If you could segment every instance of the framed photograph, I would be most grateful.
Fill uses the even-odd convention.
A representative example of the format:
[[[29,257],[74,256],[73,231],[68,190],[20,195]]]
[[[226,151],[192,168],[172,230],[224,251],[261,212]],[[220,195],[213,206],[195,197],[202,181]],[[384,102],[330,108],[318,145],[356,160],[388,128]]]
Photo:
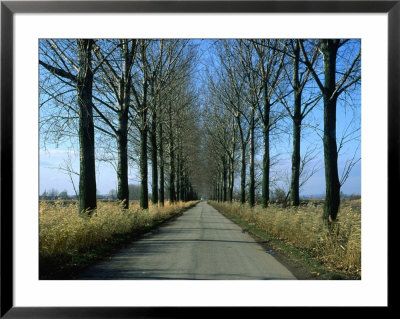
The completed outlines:
[[[389,307],[389,213],[394,210],[399,175],[400,1],[132,1],[1,1],[1,318],[86,318],[187,317],[194,313],[224,315],[228,306],[245,315],[260,307],[286,307],[292,310],[313,307]],[[344,124],[345,115],[330,114],[343,132],[338,148],[349,141],[358,140],[343,166],[343,184],[353,167],[358,167],[352,188],[343,188],[337,203],[355,198],[348,210],[359,215],[357,226],[335,223],[336,213],[326,206],[328,191],[321,207],[313,196],[296,193],[293,170],[287,163],[287,180],[264,192],[262,157],[254,159],[254,138],[241,157],[250,164],[248,205],[301,206],[315,204],[331,233],[357,228],[361,243],[358,253],[359,266],[350,277],[333,276],[325,277],[315,270],[312,277],[238,274],[213,276],[202,274],[189,278],[184,275],[147,277],[145,265],[136,280],[103,276],[89,278],[66,276],[54,260],[46,264],[46,274],[39,260],[39,199],[48,199],[51,205],[67,205],[62,200],[76,199],[76,212],[91,214],[90,195],[81,195],[92,186],[95,200],[101,198],[106,203],[125,198],[128,206],[135,187],[124,193],[120,180],[111,180],[98,162],[82,166],[82,155],[90,152],[68,151],[62,169],[72,188],[60,192],[43,185],[45,167],[40,134],[43,127],[58,137],[47,140],[57,144],[79,126],[79,132],[87,132],[89,125],[102,132],[102,161],[123,175],[121,155],[123,130],[124,86],[137,107],[131,115],[129,101],[126,114],[139,122],[128,122],[140,132],[150,125],[149,111],[154,122],[159,109],[149,107],[161,102],[164,92],[177,92],[175,100],[169,100],[170,118],[165,115],[165,128],[172,125],[172,114],[185,115],[176,105],[194,100],[208,90],[210,95],[199,102],[196,110],[185,109],[186,118],[177,120],[180,129],[192,120],[184,134],[198,149],[188,147],[189,157],[196,153],[206,157],[207,150],[192,141],[199,137],[218,116],[217,106],[211,114],[210,104],[230,104],[231,122],[217,122],[229,132],[231,123],[236,131],[239,116],[253,116],[253,134],[248,120],[249,142],[254,134],[254,120],[259,126],[255,143],[261,151],[263,144],[263,112],[257,113],[258,101],[246,112],[234,105],[234,95],[240,103],[251,103],[251,97],[264,98],[267,106],[268,87],[251,83],[252,73],[264,79],[263,61],[269,59],[277,77],[263,81],[274,88],[271,94],[286,114],[286,138],[272,142],[291,149],[296,119],[291,97],[284,92],[298,83],[292,73],[295,69],[296,53],[304,91],[302,116],[309,115],[314,105],[320,114],[302,126],[317,133],[321,146],[314,154],[305,152],[310,162],[326,148],[323,113],[325,102],[345,92],[349,112],[357,117],[356,122]],[[226,157],[219,163],[187,168],[201,180],[206,177],[216,182],[201,189],[198,183],[191,183],[182,158],[174,169],[170,160],[168,166],[179,178],[169,176],[166,198],[173,201],[205,200],[240,202],[240,139],[233,143],[232,169],[222,169]],[[138,188],[137,206],[146,209],[150,201],[160,206],[161,187],[157,189],[158,177],[151,182],[151,174]],[[346,45],[346,52],[340,53],[332,81],[339,85],[329,92],[327,58],[323,38],[327,45]],[[177,85],[164,83],[184,77],[190,63],[177,59],[182,51],[189,56],[198,48],[199,66],[191,79]],[[79,188],[82,182],[78,172],[91,167],[101,173],[105,186],[85,184],[87,188]],[[63,109],[54,121],[40,122],[47,114],[39,108],[51,99]],[[150,142],[137,143],[137,154],[162,146],[152,143],[151,134],[131,138]],[[98,122],[84,124],[82,112],[90,104]],[[89,53],[93,63],[84,73],[76,61],[85,61],[84,52]],[[130,54],[138,56],[137,69],[132,75],[127,66]],[[222,74],[233,76],[241,68],[241,78],[229,87]],[[236,60],[228,58],[234,49],[225,43],[237,39]],[[314,194],[325,188],[325,182],[306,194]],[[147,161],[158,170],[157,155]],[[180,148],[172,145],[172,139],[164,145],[171,151]],[[162,259],[153,262],[154,268],[163,269]],[[72,241],[66,225],[58,227]],[[95,83],[85,86],[93,70]],[[79,133],[80,147],[89,140]],[[341,242],[336,245],[345,252],[350,247]],[[284,118],[272,112],[267,125],[269,131],[272,117]],[[179,71],[168,73],[178,63],[182,63]],[[54,181],[52,171],[48,169],[46,179]],[[160,135],[163,130],[154,124],[154,133]],[[163,74],[153,81],[147,73],[156,74]],[[241,235],[246,237],[251,226],[250,222]],[[146,55],[151,47],[160,54]],[[321,166],[321,181],[328,178]],[[207,145],[211,149],[217,141],[210,139]],[[354,265],[341,265],[348,273]],[[85,95],[88,87],[98,93]],[[277,253],[267,248],[268,258]],[[282,161],[294,163],[292,155]],[[151,89],[151,101],[144,98]],[[88,95],[95,102],[85,104]],[[72,104],[80,106],[79,112],[73,110]],[[292,228],[300,227],[304,216]],[[143,86],[136,92],[135,81]],[[232,248],[230,241],[221,251]],[[213,258],[212,253],[206,253],[204,258]],[[220,149],[214,148],[208,152],[214,154]],[[257,181],[259,192],[253,191]],[[135,159],[138,168],[142,160]],[[352,92],[346,90],[356,85]],[[267,51],[273,53],[261,57]],[[62,122],[67,116],[70,122]],[[234,195],[234,179],[237,191]]]

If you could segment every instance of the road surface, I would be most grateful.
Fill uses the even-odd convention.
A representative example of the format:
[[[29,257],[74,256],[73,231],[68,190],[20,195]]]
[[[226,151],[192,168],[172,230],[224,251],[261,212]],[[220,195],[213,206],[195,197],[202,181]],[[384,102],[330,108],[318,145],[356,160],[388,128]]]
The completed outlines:
[[[291,272],[282,265],[247,233],[208,204],[202,201],[175,220],[170,222],[123,249],[109,258],[87,269],[74,279],[113,280],[120,280],[147,279],[158,280],[162,279],[203,280],[259,280],[296,279]]]

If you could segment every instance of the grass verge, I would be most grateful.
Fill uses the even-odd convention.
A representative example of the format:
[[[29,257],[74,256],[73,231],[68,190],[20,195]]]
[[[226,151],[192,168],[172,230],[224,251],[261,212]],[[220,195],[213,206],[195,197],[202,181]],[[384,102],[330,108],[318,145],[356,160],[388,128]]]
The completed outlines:
[[[180,216],[183,212],[196,205],[197,201],[185,203],[181,202],[173,204],[166,203],[164,207],[150,206],[149,210],[141,210],[136,203],[132,203],[127,211],[116,203],[98,203],[98,208],[91,218],[85,218],[77,214],[77,202],[66,203],[62,202],[49,202],[41,201],[39,207],[39,280],[65,280],[72,279],[82,270],[108,256],[163,224]]]
[[[237,209],[238,204],[217,203],[210,200],[208,203],[226,217],[231,220],[244,229],[262,245],[266,251],[274,254],[274,257],[289,269],[298,279],[317,280],[357,280],[361,279],[360,271],[350,271],[354,268],[339,269],[335,269],[330,262],[327,264],[323,262],[324,258],[315,254],[319,250],[303,247],[296,247],[293,242],[284,238],[276,233],[275,236],[265,230],[265,223],[255,222],[254,218],[248,218],[252,211],[248,208]],[[282,225],[279,228],[283,234],[284,232]],[[256,214],[260,220],[260,211]]]

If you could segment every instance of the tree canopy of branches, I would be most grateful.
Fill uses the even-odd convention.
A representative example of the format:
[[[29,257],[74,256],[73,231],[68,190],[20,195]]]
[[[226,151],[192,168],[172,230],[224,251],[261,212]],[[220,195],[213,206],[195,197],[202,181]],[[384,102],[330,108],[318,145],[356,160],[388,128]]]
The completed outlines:
[[[225,172],[229,159],[241,158],[241,183],[240,200],[243,204],[246,200],[246,186],[248,190],[248,202],[252,207],[255,202],[255,163],[257,154],[262,154],[261,204],[266,207],[269,202],[270,187],[272,183],[269,172],[272,166],[270,155],[271,149],[270,136],[284,130],[280,121],[289,117],[292,123],[292,163],[289,195],[293,206],[298,206],[300,202],[300,187],[304,185],[316,171],[316,165],[310,170],[305,168],[316,159],[314,148],[307,147],[305,152],[301,153],[302,128],[305,118],[311,115],[318,117],[318,108],[322,100],[324,129],[322,138],[324,153],[326,194],[325,199],[324,220],[335,220],[338,211],[340,200],[339,194],[341,186],[348,176],[349,171],[359,161],[355,154],[347,160],[345,170],[340,181],[338,175],[338,152],[342,146],[343,138],[337,147],[336,126],[336,104],[339,96],[344,93],[359,95],[357,85],[361,79],[360,70],[360,44],[358,40],[319,40],[285,39],[276,40],[260,39],[243,39],[239,40],[217,40],[211,46],[215,48],[214,63],[210,64],[207,78],[208,107],[204,112],[204,121],[209,124],[206,131],[212,148],[208,165],[212,165],[212,183],[216,186],[208,188],[212,191],[212,197],[218,200],[230,200],[225,194],[225,188],[229,185]],[[256,150],[255,137],[262,135],[262,150]],[[249,169],[248,182],[246,176],[247,165]],[[230,134],[225,134],[228,129]]]
[[[323,219],[331,221],[336,220],[340,202],[340,189],[359,160],[356,136],[360,130],[356,120],[345,123],[341,133],[337,136],[338,108],[358,110],[361,57],[360,41],[356,39],[240,39],[209,40],[167,39],[42,39],[40,43],[39,61],[40,71],[40,131],[42,148],[51,145],[62,147],[68,144],[79,145],[80,172],[73,172],[71,160],[65,169],[72,179],[72,172],[79,175],[79,212],[96,209],[96,184],[95,161],[104,161],[113,164],[117,181],[115,195],[126,209],[134,189],[129,186],[130,172],[136,172],[141,183],[135,189],[135,199],[139,191],[140,208],[147,209],[150,201],[154,205],[164,205],[165,200],[172,202],[196,199],[200,194],[219,201],[239,201],[252,207],[258,203],[267,208],[271,201],[271,194],[279,193],[294,206],[300,205],[300,189],[315,174],[318,160],[324,163],[326,193]],[[355,151],[353,156],[346,158],[341,178],[338,171],[338,161],[345,144],[353,142]],[[291,158],[290,176],[283,169],[286,155]],[[323,159],[317,156],[319,144],[323,150]],[[282,184],[287,181],[288,189],[283,191]],[[319,127],[319,121],[323,121],[323,131]],[[289,139],[290,151],[285,146]]]
[[[128,168],[130,158],[139,158],[139,166],[141,178],[141,208],[148,208],[148,136],[150,132],[153,171],[153,203],[158,203],[158,177],[157,150],[163,152],[165,127],[168,114],[164,108],[180,98],[179,92],[174,96],[173,91],[190,83],[187,79],[192,71],[191,64],[195,56],[194,45],[189,45],[187,40],[114,39],[78,40],[76,45],[70,40],[42,40],[39,64],[52,76],[41,75],[40,91],[41,95],[41,133],[43,143],[62,145],[68,136],[73,144],[79,135],[80,149],[80,179],[79,196],[83,206],[79,210],[96,208],[95,153],[95,135],[104,154],[98,154],[99,160],[116,161],[116,172],[118,184],[117,197],[127,209],[129,205]],[[161,206],[164,201],[164,156],[162,153],[161,168],[162,179],[160,182]],[[138,141],[140,145],[138,155],[130,156],[128,144],[135,146]],[[176,128],[171,126],[170,130],[175,138],[180,138],[173,132]],[[86,194],[92,194],[87,205]],[[170,159],[172,168],[175,159]],[[191,107],[185,103],[184,108]]]

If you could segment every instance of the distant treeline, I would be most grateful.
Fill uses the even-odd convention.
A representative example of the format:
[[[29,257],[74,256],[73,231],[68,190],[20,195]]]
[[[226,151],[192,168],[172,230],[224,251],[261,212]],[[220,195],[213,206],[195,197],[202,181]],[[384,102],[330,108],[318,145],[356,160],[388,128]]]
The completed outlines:
[[[78,195],[69,195],[66,189],[60,192],[56,189],[53,188],[48,191],[46,189],[39,197],[40,200],[46,200],[69,199],[78,199]],[[140,193],[141,185],[129,184],[129,200],[140,200]],[[111,189],[107,194],[97,194],[97,199],[117,200],[117,192],[115,189]],[[271,193],[271,198],[272,202],[281,203],[285,202],[287,198],[285,194],[280,194],[276,192]],[[306,201],[316,199],[324,200],[326,194],[313,194],[311,195],[301,195],[300,198],[302,201]],[[341,199],[348,199],[352,200],[361,198],[361,194],[348,194],[340,193]],[[233,193],[233,199],[239,202],[240,196],[239,191]],[[262,199],[260,194],[256,194],[256,203],[260,204]],[[169,199],[168,193],[165,199]]]
[[[46,189],[39,197],[40,200],[46,200],[69,199],[78,199],[78,196],[74,194],[68,194],[67,189],[60,192],[56,189],[53,188],[48,191]],[[141,185],[130,184],[128,185],[129,191],[129,200],[140,200],[140,195]],[[104,199],[117,200],[117,192],[115,189],[111,189],[107,194],[97,194],[97,199]],[[168,194],[166,197],[167,201],[169,199]]]

